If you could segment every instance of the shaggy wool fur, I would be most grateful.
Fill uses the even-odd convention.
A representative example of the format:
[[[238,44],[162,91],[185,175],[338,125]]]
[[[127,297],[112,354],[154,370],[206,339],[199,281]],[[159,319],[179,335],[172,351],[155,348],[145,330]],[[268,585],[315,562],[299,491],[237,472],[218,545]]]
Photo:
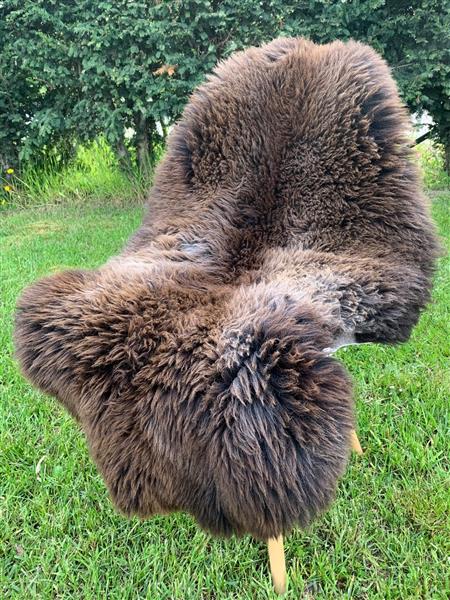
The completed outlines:
[[[392,342],[405,341],[429,297],[431,276],[438,246],[408,147],[408,120],[385,62],[370,48],[355,42],[319,46],[302,39],[283,39],[236,54],[220,65],[194,94],[169,139],[167,154],[158,169],[144,222],[121,254],[95,271],[69,271],[42,280],[26,290],[18,304],[15,338],[18,359],[25,375],[42,390],[58,398],[78,420],[87,437],[90,450],[117,506],[126,513],[147,517],[155,513],[182,510],[192,513],[203,527],[217,534],[250,533],[261,540],[287,531],[296,524],[305,525],[329,505],[348,458],[353,417],[350,382],[341,364],[327,354],[344,340]]]

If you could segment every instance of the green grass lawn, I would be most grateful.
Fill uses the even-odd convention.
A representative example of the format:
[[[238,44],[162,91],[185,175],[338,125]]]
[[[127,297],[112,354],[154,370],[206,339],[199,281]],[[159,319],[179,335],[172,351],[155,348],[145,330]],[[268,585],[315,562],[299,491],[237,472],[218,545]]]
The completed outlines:
[[[95,267],[118,250],[140,221],[142,209],[83,206],[9,212],[0,214],[1,268],[0,363],[0,598],[165,599],[260,599],[273,597],[264,545],[249,538],[218,541],[199,530],[191,518],[182,514],[155,518],[145,522],[129,521],[114,512],[103,484],[89,458],[83,436],[69,416],[55,402],[34,390],[20,375],[12,358],[12,317],[15,301],[23,287],[37,278],[65,267]],[[354,378],[357,403],[359,436],[366,453],[361,458],[354,455],[331,510],[307,531],[295,530],[285,542],[290,590],[286,597],[294,599],[367,598],[448,598],[450,541],[448,460],[449,452],[449,260],[442,258],[432,304],[425,312],[409,343],[399,347],[361,346],[339,351]],[[442,235],[450,239],[450,192],[435,194],[433,211]]]

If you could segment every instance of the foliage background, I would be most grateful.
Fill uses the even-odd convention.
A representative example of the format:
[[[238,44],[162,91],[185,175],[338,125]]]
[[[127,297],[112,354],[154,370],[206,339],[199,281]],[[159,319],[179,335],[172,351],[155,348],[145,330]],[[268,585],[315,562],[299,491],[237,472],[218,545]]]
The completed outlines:
[[[217,61],[236,50],[284,35],[306,36],[318,42],[352,38],[370,43],[384,56],[392,67],[404,100],[413,112],[428,111],[434,120],[433,134],[443,146],[447,170],[450,173],[450,0],[268,0],[165,0],[158,2],[123,0],[93,2],[89,0],[0,0],[0,167],[24,168],[44,164],[62,165],[75,154],[80,143],[86,144],[103,135],[125,172],[131,172],[137,164],[141,172],[150,171],[163,145],[168,126],[178,118],[190,93]]]

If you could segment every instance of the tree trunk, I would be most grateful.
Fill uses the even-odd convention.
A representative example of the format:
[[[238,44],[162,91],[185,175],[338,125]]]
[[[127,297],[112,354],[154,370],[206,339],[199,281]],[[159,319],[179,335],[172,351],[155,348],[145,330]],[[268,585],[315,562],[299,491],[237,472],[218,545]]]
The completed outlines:
[[[420,136],[416,139],[413,145],[417,145],[430,138],[431,136],[431,132],[430,130]]]
[[[135,118],[136,142],[136,151],[138,167],[142,175],[146,177],[150,174],[152,165],[152,157],[150,143],[151,138],[149,132],[150,121],[142,113],[138,113]]]
[[[169,126],[170,126],[167,122],[167,124],[162,121],[161,122],[161,126],[163,134],[163,138],[165,143],[167,142],[167,139],[169,131]]]
[[[449,140],[445,143],[444,148],[444,167],[447,174],[448,175],[450,175],[450,140]]]
[[[120,169],[128,176],[132,176],[133,172],[131,157],[127,147],[126,146],[123,138],[116,143],[116,154]]]

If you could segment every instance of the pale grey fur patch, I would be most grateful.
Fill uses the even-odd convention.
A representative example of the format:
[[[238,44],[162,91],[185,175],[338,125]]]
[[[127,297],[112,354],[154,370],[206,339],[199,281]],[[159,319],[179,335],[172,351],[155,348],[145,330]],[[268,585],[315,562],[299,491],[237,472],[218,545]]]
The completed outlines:
[[[324,348],[323,351],[326,354],[331,355],[339,349],[346,346],[358,344],[355,338],[354,333],[346,332],[345,333],[338,335],[334,341],[333,345],[330,347]]]

